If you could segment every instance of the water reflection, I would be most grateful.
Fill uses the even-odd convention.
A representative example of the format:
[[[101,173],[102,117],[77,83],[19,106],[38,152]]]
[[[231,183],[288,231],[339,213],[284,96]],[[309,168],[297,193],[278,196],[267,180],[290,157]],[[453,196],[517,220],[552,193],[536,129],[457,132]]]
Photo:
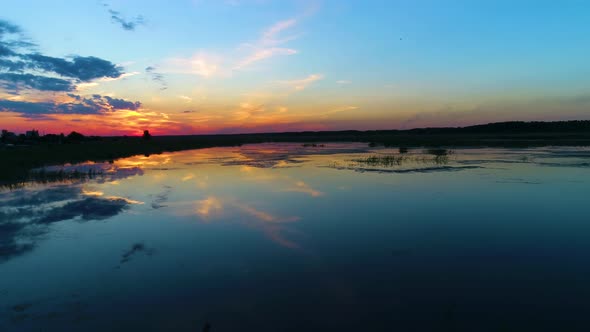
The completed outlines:
[[[128,208],[130,204],[140,204],[140,202],[120,197],[98,197],[94,196],[86,197],[80,188],[53,188],[34,193],[29,198],[21,193],[14,194],[15,198],[0,199],[4,207],[0,211],[0,261],[5,260],[26,253],[34,248],[41,235],[49,231],[48,225],[57,222],[74,219],[81,221],[102,220],[115,216]],[[42,198],[46,200],[39,201]]]
[[[65,181],[32,181],[15,189],[0,189],[0,331],[54,331],[83,330],[87,331],[160,330],[193,331],[210,321],[213,331],[263,330],[406,330],[431,331],[445,329],[495,331],[505,327],[540,331],[555,324],[533,326],[525,312],[540,317],[581,318],[590,288],[574,280],[588,274],[586,260],[588,228],[583,218],[588,202],[587,189],[590,149],[577,148],[501,149],[456,149],[453,154],[447,150],[370,148],[364,144],[325,144],[321,147],[296,144],[249,145],[237,148],[217,148],[128,158],[107,163],[89,163],[46,168],[43,173],[90,174]],[[499,313],[496,318],[482,313]],[[533,309],[524,303],[537,303]]]
[[[205,199],[197,201],[195,205],[196,205],[195,210],[197,215],[201,217],[204,221],[208,221],[211,215],[221,213],[223,206],[221,202],[218,198],[214,197],[209,197]]]

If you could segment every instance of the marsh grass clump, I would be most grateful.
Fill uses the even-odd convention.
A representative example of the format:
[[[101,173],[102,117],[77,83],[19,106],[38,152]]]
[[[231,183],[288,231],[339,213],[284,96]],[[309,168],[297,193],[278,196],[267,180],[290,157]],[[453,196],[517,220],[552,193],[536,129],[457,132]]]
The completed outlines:
[[[432,149],[427,149],[426,152],[428,154],[436,156],[448,156],[454,154],[454,151],[449,149],[439,148],[430,148]]]
[[[432,148],[425,151],[427,154],[435,156],[432,158],[429,161],[437,165],[441,165],[448,164],[450,158],[454,153],[454,151],[449,149],[439,148]]]
[[[370,156],[351,160],[354,162],[361,164],[372,166],[385,166],[389,167],[394,166],[398,166],[402,165],[405,159],[405,156],[397,155],[372,155]]]
[[[422,155],[411,154],[407,154],[408,150],[407,148],[400,148],[400,152],[405,151],[399,154],[376,154],[350,160],[352,164],[348,166],[352,168],[363,166],[378,167],[390,167],[401,166],[404,164],[409,163],[433,165],[444,165],[448,164],[450,160],[450,156],[454,154],[453,150],[443,149],[434,149],[424,150]],[[329,167],[335,167],[337,163],[335,163]]]
[[[519,157],[519,159],[520,161],[524,163],[533,162],[533,157],[526,155]]]

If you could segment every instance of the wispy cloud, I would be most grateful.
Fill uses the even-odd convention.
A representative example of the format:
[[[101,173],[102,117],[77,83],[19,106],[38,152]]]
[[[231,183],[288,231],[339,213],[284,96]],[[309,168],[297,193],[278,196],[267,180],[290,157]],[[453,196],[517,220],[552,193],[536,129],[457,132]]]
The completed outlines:
[[[186,103],[190,103],[194,100],[192,98],[184,95],[181,95],[178,97]]]
[[[241,48],[249,50],[249,54],[242,58],[233,68],[235,70],[243,69],[255,63],[275,56],[286,55],[293,55],[299,52],[295,49],[279,46],[298,37],[294,35],[286,36],[287,37],[281,36],[283,32],[295,26],[297,23],[297,19],[290,19],[277,22],[268,28],[264,30],[259,39],[253,43],[244,43]]]
[[[149,66],[145,68],[145,72],[151,77],[152,81],[156,82],[160,86],[160,90],[164,90],[168,89],[168,84],[163,74],[157,72],[157,68],[154,66]]]
[[[118,24],[125,30],[130,31],[134,31],[137,26],[144,25],[145,23],[143,16],[139,15],[134,18],[130,19],[125,18],[120,12],[112,9],[108,3],[102,3],[102,6],[106,8],[111,17],[112,22]]]
[[[209,218],[213,214],[222,212],[223,206],[222,201],[212,195],[206,199],[195,202],[195,213],[201,217],[201,218],[205,219]]]
[[[335,114],[341,113],[349,111],[353,111],[359,109],[359,107],[357,106],[348,105],[346,106],[337,107],[319,114],[316,114],[317,117],[324,117],[331,116]]]
[[[352,82],[348,80],[339,80],[335,82],[340,85],[344,85],[351,84]]]
[[[324,75],[320,74],[312,74],[302,79],[291,80],[287,81],[280,81],[279,83],[290,87],[295,90],[299,91],[303,90],[309,86],[311,84],[324,78]]]
[[[293,36],[282,39],[277,39],[280,35],[282,31],[286,30],[296,25],[297,21],[296,19],[287,19],[289,20],[280,21],[276,23],[264,31],[260,41],[263,44],[275,45],[280,44],[293,39],[296,37]]]
[[[233,68],[237,70],[242,69],[251,65],[256,62],[266,59],[270,58],[277,55],[292,55],[297,53],[297,51],[293,49],[285,48],[264,48],[256,51],[240,61],[240,62]]]
[[[276,22],[262,31],[256,40],[242,43],[232,52],[225,53],[221,55],[214,55],[208,52],[200,51],[190,57],[176,57],[166,60],[165,72],[178,73],[188,73],[207,78],[215,76],[221,76],[228,77],[232,75],[232,72],[246,70],[254,65],[277,56],[287,56],[297,54],[299,50],[283,45],[299,37],[297,34],[285,34],[298,24],[298,18],[291,18]]]
[[[283,191],[288,192],[298,192],[307,194],[311,196],[312,197],[319,197],[324,195],[324,193],[317,190],[313,188],[309,185],[306,183],[302,181],[296,181],[294,185],[294,186],[288,188],[283,190]]]
[[[221,67],[220,65],[221,61],[220,57],[212,55],[203,52],[199,52],[189,58],[178,57],[167,60],[165,67],[162,69],[166,72],[177,73],[188,73],[207,78],[211,77],[221,72]]]

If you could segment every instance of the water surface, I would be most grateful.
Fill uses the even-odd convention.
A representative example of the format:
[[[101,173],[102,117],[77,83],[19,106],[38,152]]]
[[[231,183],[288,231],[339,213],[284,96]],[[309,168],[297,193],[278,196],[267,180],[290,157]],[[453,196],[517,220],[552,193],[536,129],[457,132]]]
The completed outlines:
[[[368,148],[365,144],[328,144],[313,147],[296,144],[266,144],[196,150],[148,156],[138,156],[107,163],[90,163],[47,168],[42,180],[0,189],[0,331],[201,331],[207,321],[213,331],[586,331],[590,320],[590,237],[589,212],[590,149],[576,148],[500,149],[457,149],[441,157],[418,148],[400,156],[397,149]],[[366,162],[370,156],[397,156],[390,163]]]

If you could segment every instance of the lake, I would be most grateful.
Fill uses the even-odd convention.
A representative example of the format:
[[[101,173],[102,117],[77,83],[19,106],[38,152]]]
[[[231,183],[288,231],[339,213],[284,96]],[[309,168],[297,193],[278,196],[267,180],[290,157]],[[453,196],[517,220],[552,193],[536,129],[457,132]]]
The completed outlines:
[[[293,143],[204,149],[122,159],[111,162],[49,167],[39,172],[37,180],[0,189],[0,331],[203,331],[207,323],[213,332],[230,331],[587,331],[590,325],[590,148],[480,149],[410,149],[407,153],[361,144],[329,143],[305,146]]]

